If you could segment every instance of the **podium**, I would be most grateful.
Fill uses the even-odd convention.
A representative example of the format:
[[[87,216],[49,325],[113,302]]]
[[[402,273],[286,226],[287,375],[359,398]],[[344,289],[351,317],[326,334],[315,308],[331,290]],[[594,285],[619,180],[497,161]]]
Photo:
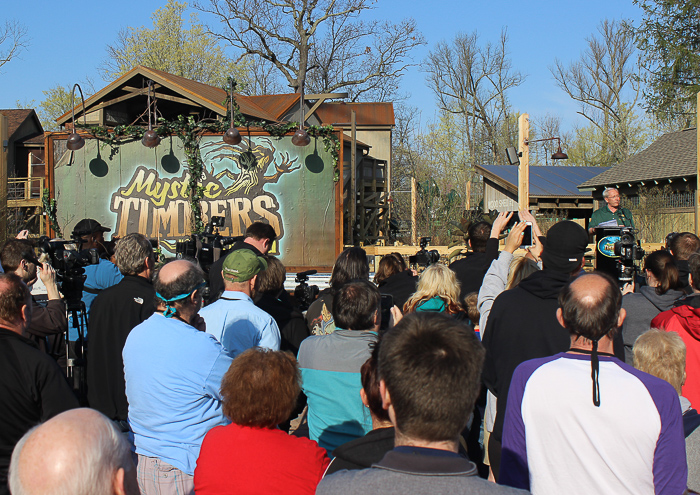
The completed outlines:
[[[596,254],[595,263],[595,269],[608,274],[617,280],[619,273],[617,262],[620,257],[615,255],[614,248],[615,243],[619,241],[621,236],[621,231],[625,226],[620,226],[616,227],[595,227],[595,250]]]

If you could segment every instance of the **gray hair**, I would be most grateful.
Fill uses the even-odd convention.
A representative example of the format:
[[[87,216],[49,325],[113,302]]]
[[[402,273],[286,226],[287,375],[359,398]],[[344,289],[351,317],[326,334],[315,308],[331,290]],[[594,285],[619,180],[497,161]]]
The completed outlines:
[[[131,456],[131,446],[126,438],[107,417],[99,413],[99,422],[95,424],[88,442],[80,442],[75,457],[67,460],[69,466],[65,475],[56,480],[55,488],[51,490],[52,495],[109,495],[113,493],[112,487],[114,473],[121,468],[128,472],[135,468]],[[24,446],[28,440],[41,425],[37,425],[27,432],[16,445],[12,454],[8,476],[9,491],[14,495],[32,495],[30,491],[23,486],[20,473],[21,469],[20,458]]]
[[[153,250],[150,242],[144,235],[137,233],[132,233],[117,241],[115,249],[115,256],[117,265],[122,274],[127,275],[136,275],[143,272],[146,268],[146,259],[153,255]]]
[[[602,194],[604,198],[608,198],[611,190],[614,190],[619,192],[617,188],[613,187],[606,187],[603,192]]]

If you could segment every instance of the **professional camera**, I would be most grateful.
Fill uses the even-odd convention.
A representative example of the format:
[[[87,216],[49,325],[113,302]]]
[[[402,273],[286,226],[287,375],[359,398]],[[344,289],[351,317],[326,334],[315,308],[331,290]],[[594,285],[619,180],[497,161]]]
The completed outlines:
[[[245,238],[244,236],[230,237],[220,235],[218,229],[224,226],[224,217],[218,216],[213,216],[202,234],[192,234],[189,239],[176,242],[176,258],[180,259],[188,257],[196,259],[204,272],[208,274],[211,266],[217,259],[225,254],[224,252],[234,243]],[[218,249],[219,256],[215,257]]]
[[[436,250],[425,250],[431,241],[431,237],[420,237],[420,250],[414,255],[409,256],[409,264],[421,266],[425,267],[438,262],[440,258],[440,253]]]
[[[634,274],[638,271],[635,262],[643,259],[645,253],[641,246],[640,241],[636,240],[634,235],[635,231],[629,227],[621,228],[620,239],[614,245],[614,252],[615,256],[619,257],[617,261],[618,281],[622,284],[631,283],[634,279]]]
[[[75,245],[80,246],[80,240],[68,241],[50,241],[48,237],[43,236],[39,238],[38,248],[49,256],[49,262],[56,272],[57,284],[65,299],[69,310],[82,300],[82,295],[84,283],[86,276],[84,266],[99,264],[99,252],[95,249],[78,250],[74,248]]]
[[[298,284],[295,289],[294,296],[300,304],[300,309],[303,311],[307,310],[310,305],[317,297],[319,293],[319,288],[315,285],[308,285],[309,276],[317,273],[317,270],[310,270],[302,272],[296,274],[295,281]]]

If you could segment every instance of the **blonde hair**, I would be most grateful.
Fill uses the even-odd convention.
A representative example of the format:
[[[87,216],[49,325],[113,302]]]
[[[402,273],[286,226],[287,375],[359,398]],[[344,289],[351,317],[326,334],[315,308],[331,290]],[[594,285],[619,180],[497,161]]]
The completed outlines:
[[[669,382],[676,390],[680,396],[681,389],[686,377],[685,367],[686,359],[686,347],[681,337],[675,332],[668,332],[656,328],[652,328],[638,337],[633,347],[633,362],[635,368]]]
[[[460,284],[456,277],[455,273],[445,265],[437,264],[433,264],[424,270],[419,277],[416,291],[408,300],[404,306],[404,313],[413,312],[419,304],[435,297],[439,297],[446,303],[446,313],[453,314],[463,311],[463,307],[460,303]]]
[[[512,259],[509,269],[508,281],[506,286],[506,290],[512,289],[516,286],[523,280],[533,273],[539,270],[538,264],[532,260],[524,256],[520,256]]]

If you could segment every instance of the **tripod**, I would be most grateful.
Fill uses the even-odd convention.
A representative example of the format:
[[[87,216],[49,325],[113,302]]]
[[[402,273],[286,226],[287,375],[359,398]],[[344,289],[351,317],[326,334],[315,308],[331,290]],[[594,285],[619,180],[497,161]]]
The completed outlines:
[[[69,340],[70,328],[66,330],[65,335],[66,354],[67,360],[66,371],[66,375],[74,390],[81,404],[87,404],[86,357],[86,353],[87,347],[85,339],[86,319],[86,308],[84,302],[80,299],[75,300],[71,299],[66,301],[67,315],[71,315],[72,328],[76,329],[78,336],[77,340],[73,342]]]

